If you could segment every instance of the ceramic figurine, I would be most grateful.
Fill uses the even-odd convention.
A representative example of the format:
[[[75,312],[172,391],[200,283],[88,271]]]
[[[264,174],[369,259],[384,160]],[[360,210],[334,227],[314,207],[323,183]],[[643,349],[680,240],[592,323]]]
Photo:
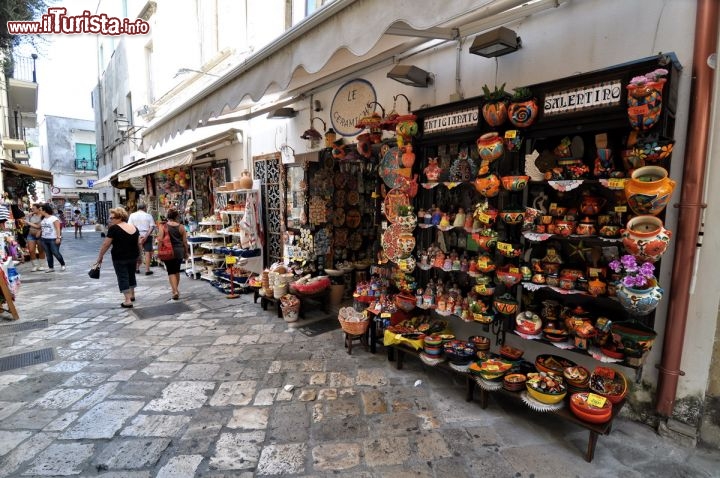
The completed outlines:
[[[465,224],[466,216],[464,209],[465,208],[460,207],[457,212],[454,219],[453,224],[454,227],[462,228]]]
[[[443,215],[442,211],[437,207],[435,207],[432,214],[432,219],[431,223],[436,226],[440,225]]]
[[[450,226],[450,222],[448,213],[442,213],[442,215],[439,225],[442,228],[446,228]]]

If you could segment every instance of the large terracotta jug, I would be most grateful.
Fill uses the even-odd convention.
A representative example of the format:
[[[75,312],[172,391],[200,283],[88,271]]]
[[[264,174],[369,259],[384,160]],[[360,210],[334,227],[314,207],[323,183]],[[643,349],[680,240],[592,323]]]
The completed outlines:
[[[241,174],[239,181],[240,189],[252,189],[253,187],[253,181],[248,170],[244,170]]]
[[[641,215],[645,214],[656,215],[662,212],[669,202],[676,184],[675,181],[668,177],[668,173],[664,168],[657,166],[645,166],[637,169],[633,172],[631,178],[626,182],[624,191],[630,208],[637,214]]]

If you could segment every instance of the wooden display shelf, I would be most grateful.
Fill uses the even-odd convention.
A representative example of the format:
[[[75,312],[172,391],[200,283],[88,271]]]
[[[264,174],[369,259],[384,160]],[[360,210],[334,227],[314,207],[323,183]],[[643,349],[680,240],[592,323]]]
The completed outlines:
[[[588,462],[592,462],[599,435],[609,435],[612,429],[612,423],[625,404],[624,400],[618,404],[613,406],[612,418],[607,422],[602,424],[595,424],[583,421],[576,417],[571,411],[568,404],[559,410],[533,413],[551,413],[557,417],[568,422],[573,423],[589,431],[589,435],[587,447],[584,458]],[[517,402],[521,402],[521,392],[512,392],[501,388],[496,391],[488,391],[478,386],[472,374],[455,370],[446,361],[431,367],[433,367],[444,372],[450,372],[464,377],[466,381],[466,401],[473,401],[475,394],[475,388],[479,389],[479,404],[482,409],[487,409],[489,396],[493,394],[500,398]],[[406,353],[419,358],[419,352],[404,345],[390,345],[388,349],[388,361],[396,360],[396,369],[401,370]]]

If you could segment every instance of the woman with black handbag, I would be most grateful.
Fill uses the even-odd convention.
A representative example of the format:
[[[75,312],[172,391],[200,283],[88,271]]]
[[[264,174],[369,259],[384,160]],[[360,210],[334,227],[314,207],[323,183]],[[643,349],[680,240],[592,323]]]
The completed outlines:
[[[111,223],[100,249],[96,264],[100,265],[107,250],[112,246],[111,255],[119,289],[126,299],[119,305],[123,308],[132,308],[136,297],[134,292],[136,285],[135,267],[139,252],[138,248],[139,232],[134,225],[127,223],[128,213],[124,208],[118,207],[110,210],[110,219]]]

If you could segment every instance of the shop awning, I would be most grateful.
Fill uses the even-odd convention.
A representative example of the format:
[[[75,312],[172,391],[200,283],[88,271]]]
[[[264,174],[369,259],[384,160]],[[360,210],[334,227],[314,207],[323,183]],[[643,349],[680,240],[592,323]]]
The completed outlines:
[[[53,176],[51,172],[21,164],[7,161],[2,161],[2,169],[11,173],[32,177],[39,181],[51,184],[53,183]]]
[[[118,181],[126,181],[136,177],[140,177],[167,169],[191,164],[194,158],[194,149],[190,149],[174,155],[164,157],[140,164],[135,165],[131,168],[118,174]]]
[[[386,9],[386,0],[337,0],[327,4],[315,14],[302,21],[269,45],[253,54],[226,74],[169,112],[164,112],[143,131],[143,143],[152,146],[188,129],[193,130],[210,119],[240,109],[248,111],[270,91],[294,92],[302,94],[335,75],[348,75],[363,69],[391,63],[401,54],[434,38],[448,39],[489,28],[484,20],[500,16],[512,9],[522,10],[528,0],[455,0],[451,2],[439,2],[435,0],[419,0],[410,8]],[[506,23],[512,19],[508,15],[506,19],[497,19]]]
[[[114,186],[111,184],[117,177],[120,173],[135,166],[135,163],[131,163],[98,179],[98,180],[94,182],[92,188],[95,189],[100,189]]]

